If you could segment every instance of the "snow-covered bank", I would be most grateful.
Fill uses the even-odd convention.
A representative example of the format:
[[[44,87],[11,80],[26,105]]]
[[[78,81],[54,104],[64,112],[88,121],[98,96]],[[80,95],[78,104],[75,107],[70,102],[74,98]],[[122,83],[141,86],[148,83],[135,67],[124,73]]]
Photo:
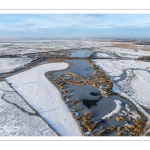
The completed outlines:
[[[6,83],[8,82],[2,81],[4,82],[0,82],[0,136],[57,136],[57,134],[49,127],[47,123],[42,120],[39,116],[35,115],[34,116],[35,111],[31,109],[29,105],[25,103],[23,99]],[[5,94],[5,97],[2,96]]]
[[[3,73],[12,71],[16,68],[23,66],[26,64],[31,62],[33,60],[30,58],[0,58],[0,66],[1,64],[0,70],[0,74]]]
[[[77,136],[77,135],[81,136],[78,126],[76,122],[73,118],[67,107],[63,101],[62,100],[61,95],[58,89],[45,77],[45,73],[49,71],[57,70],[61,70],[67,68],[69,64],[65,63],[49,63],[51,64],[46,64],[38,66],[27,71],[14,75],[10,77],[6,78],[6,81],[10,83],[17,92],[39,113],[41,117],[57,131],[60,135],[67,136]]]
[[[92,61],[101,69],[107,74],[108,74],[111,79],[120,87],[120,90],[125,93],[140,104],[150,109],[150,104],[149,100],[150,94],[149,95],[150,82],[149,77],[150,79],[150,74],[148,71],[149,66],[150,68],[150,64],[149,62],[145,62],[133,60],[113,60],[109,59],[105,60],[96,59],[98,60],[93,59]]]
[[[114,55],[115,54],[104,52],[97,52],[93,53],[93,56],[91,57],[95,58],[108,59],[113,59],[118,57]]]
[[[108,118],[119,112],[121,108],[121,104],[122,102],[118,100],[114,100],[116,104],[116,106],[115,110],[114,110],[108,114],[101,118],[104,119]]]
[[[107,74],[112,78],[110,79],[116,80],[120,79],[122,80],[126,75],[126,71],[124,74],[124,70],[131,69],[129,70],[136,69],[148,69],[150,67],[150,63],[149,62],[145,62],[136,60],[120,60],[104,59],[92,59],[92,60],[94,63],[96,65],[101,69]]]

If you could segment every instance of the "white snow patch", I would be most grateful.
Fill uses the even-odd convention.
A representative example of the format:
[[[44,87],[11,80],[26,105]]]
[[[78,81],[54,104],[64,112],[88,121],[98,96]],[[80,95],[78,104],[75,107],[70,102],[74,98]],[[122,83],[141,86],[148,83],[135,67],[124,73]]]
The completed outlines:
[[[3,128],[0,128],[0,136],[2,136],[2,135],[5,131],[4,132]]]
[[[118,94],[122,93],[121,92],[120,90],[114,82],[113,81],[113,86],[112,91]]]
[[[0,97],[0,117],[1,115],[0,124],[0,132],[1,136],[57,136],[57,135],[43,120],[39,117],[35,115],[31,115],[27,114],[20,110],[15,106],[6,102],[2,99]]]
[[[114,110],[108,114],[101,118],[104,119],[105,119],[111,116],[112,116],[120,111],[121,107],[121,104],[122,102],[118,100],[114,100],[116,104],[116,106],[115,110]]]
[[[1,95],[5,94],[3,98],[7,100],[7,102],[9,102],[13,104],[15,104],[26,111],[31,112],[29,113],[35,114],[35,111],[32,109],[31,108],[20,96],[16,93],[6,81],[2,81],[1,83],[0,81],[0,92],[1,90],[3,94]]]
[[[114,79],[112,80],[116,80],[116,77],[120,77],[120,76],[123,72],[123,70],[128,69],[133,69],[131,68],[138,69],[147,69],[147,67],[150,67],[150,63],[149,62],[145,62],[134,60],[120,60],[104,59],[92,59],[92,60],[94,63],[96,65],[101,69],[107,74],[111,77]]]
[[[139,117],[135,112],[130,110],[129,107],[128,103],[127,105],[126,103],[125,108],[127,110],[126,114],[130,117],[134,119],[137,119]]]
[[[97,52],[95,53],[94,54],[94,58],[99,58],[103,59],[110,58],[118,58],[116,56],[110,53],[100,52],[102,53]]]
[[[65,104],[62,100],[61,95],[58,89],[45,77],[45,73],[49,71],[57,70],[61,70],[67,68],[69,64],[65,63],[49,63],[51,64],[46,64],[38,66],[27,71],[14,75],[10,77],[6,78],[7,82],[11,83],[14,88],[34,109],[38,111],[38,112],[47,123],[49,124],[61,135],[67,136],[68,135],[79,135],[81,136],[78,126],[76,122],[71,115]]]
[[[133,127],[133,125],[127,123],[123,126],[129,127]]]
[[[32,115],[28,114],[15,106],[12,104],[7,102],[3,99],[1,97],[5,94],[7,95],[8,93],[11,97],[11,93],[13,95],[10,100],[8,97],[5,97],[7,101],[8,101],[12,102],[21,107],[23,106],[23,109],[27,109],[26,110],[31,112],[31,110],[30,106],[25,103],[23,99],[17,95],[17,93],[6,83],[8,82],[2,81],[4,82],[0,82],[0,136],[57,136],[57,135],[40,117],[36,115]],[[15,92],[15,96],[14,94]],[[30,111],[29,109],[30,107]]]
[[[26,64],[31,62],[33,60],[30,58],[0,58],[0,66],[1,64],[0,70],[0,74],[3,73],[12,71],[16,68],[23,66]]]
[[[130,109],[127,107],[130,106],[126,104],[125,107],[128,112],[130,112]]]
[[[136,51],[132,49],[119,48],[115,47],[107,48],[109,47],[104,47],[104,48],[100,50],[100,51],[104,53],[104,52],[109,53],[116,54],[116,55],[121,57],[124,58],[136,59],[143,56],[150,56],[150,52],[149,51],[137,50]],[[99,53],[100,55],[102,54],[100,53]]]
[[[4,91],[10,92],[14,92],[14,89],[12,88],[11,87],[6,81],[2,81],[1,83],[0,81],[0,91],[1,89],[4,93]]]
[[[6,92],[6,93],[3,98],[7,100],[9,102],[13,104],[15,104],[26,111],[30,113],[35,114],[35,111],[32,109],[31,108],[28,104],[27,106],[27,103],[15,92]]]
[[[136,120],[136,118],[137,120],[139,116],[134,112],[132,110],[129,115],[128,113],[128,116]]]
[[[133,72],[136,76],[134,80],[133,80],[131,84],[132,88],[133,92],[134,90],[133,96],[134,94],[136,98],[140,104],[148,108],[150,108],[150,100],[149,102],[150,94],[150,90],[149,92],[150,86],[150,73],[146,71],[142,70],[134,70]]]

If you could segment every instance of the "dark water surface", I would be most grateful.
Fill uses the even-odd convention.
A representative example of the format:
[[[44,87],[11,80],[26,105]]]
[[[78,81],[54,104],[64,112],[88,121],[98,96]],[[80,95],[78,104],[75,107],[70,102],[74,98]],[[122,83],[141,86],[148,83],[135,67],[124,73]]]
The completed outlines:
[[[59,79],[58,75],[63,74],[66,72],[73,72],[81,76],[89,76],[93,74],[94,72],[94,71],[91,65],[85,60],[64,60],[64,62],[69,62],[73,65],[71,67],[66,70],[55,72],[54,71],[53,75],[56,79],[60,81],[60,77]]]
[[[121,107],[122,105],[122,107],[121,111],[125,111],[125,104],[127,104],[130,106],[130,110],[132,111],[137,110],[136,108],[131,102],[124,98],[118,95],[114,95],[109,97],[104,97],[101,93],[99,89],[94,87],[91,85],[84,85],[80,86],[71,84],[64,84],[64,88],[70,92],[64,95],[68,98],[66,99],[68,99],[66,103],[75,114],[78,117],[82,116],[85,112],[89,112],[93,114],[91,121],[92,122],[99,122],[99,124],[95,127],[93,131],[97,130],[99,131],[101,126],[104,126],[105,132],[102,134],[105,136],[116,136],[117,132],[116,130],[110,132],[108,129],[110,126],[121,127],[123,132],[124,130],[125,132],[124,128],[125,120],[116,121],[115,114],[112,118],[103,120],[102,117],[103,117],[111,112],[116,108],[116,104],[114,100],[118,100],[122,102]],[[63,74],[66,72],[72,72],[77,74],[81,76],[87,76],[91,75],[95,72],[94,71],[91,65],[85,60],[65,60],[65,62],[69,62],[72,64],[71,68],[66,69],[68,70],[58,71],[53,73],[53,76],[60,81],[62,81],[59,77],[59,75]],[[80,119],[79,122],[82,127],[83,132],[87,132],[87,129],[81,125],[82,123],[82,119]],[[72,100],[76,100],[80,101],[77,104],[73,105],[71,103]],[[134,123],[131,119],[130,124],[134,125]],[[96,134],[97,132],[93,133]]]

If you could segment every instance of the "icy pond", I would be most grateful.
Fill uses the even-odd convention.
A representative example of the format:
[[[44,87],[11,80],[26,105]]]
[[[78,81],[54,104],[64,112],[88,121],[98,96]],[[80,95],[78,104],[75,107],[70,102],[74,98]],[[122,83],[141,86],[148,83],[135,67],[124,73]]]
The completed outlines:
[[[117,133],[117,128],[121,128],[121,132],[123,133],[123,136],[129,135],[124,128],[125,125],[129,118],[130,118],[129,124],[133,126],[134,124],[134,120],[138,118],[137,117],[134,112],[136,110],[140,116],[141,114],[133,104],[128,100],[120,96],[115,94],[107,97],[103,96],[101,92],[98,88],[96,88],[89,84],[90,85],[74,85],[74,83],[68,84],[62,82],[64,81],[60,78],[60,75],[71,72],[76,74],[82,76],[83,78],[87,76],[91,76],[94,74],[94,70],[91,65],[87,60],[65,60],[65,62],[67,62],[71,63],[71,67],[67,68],[66,70],[53,72],[53,77],[60,82],[63,83],[63,87],[59,89],[61,93],[65,98],[65,102],[70,109],[71,110],[72,110],[78,121],[78,123],[84,134],[89,133],[87,128],[83,125],[83,114],[88,112],[92,114],[92,118],[90,120],[91,126],[95,124],[94,123],[98,122],[98,124],[91,130],[90,135],[97,135],[102,132],[102,135],[107,136],[116,136],[118,132]],[[113,114],[113,112],[116,108],[116,107],[120,107],[120,108],[117,113]],[[124,113],[128,110],[127,105],[130,109],[130,115]],[[113,115],[110,118],[106,117],[108,114],[108,117],[111,112]],[[116,128],[113,131],[109,130],[112,127]],[[116,101],[120,103],[120,106],[117,106],[117,105]],[[68,91],[70,92],[64,94],[63,91]],[[78,101],[75,105],[73,101]],[[116,118],[120,118],[119,122],[118,120],[117,122]],[[143,118],[144,122],[146,119],[144,116]],[[48,77],[48,73],[46,76]]]

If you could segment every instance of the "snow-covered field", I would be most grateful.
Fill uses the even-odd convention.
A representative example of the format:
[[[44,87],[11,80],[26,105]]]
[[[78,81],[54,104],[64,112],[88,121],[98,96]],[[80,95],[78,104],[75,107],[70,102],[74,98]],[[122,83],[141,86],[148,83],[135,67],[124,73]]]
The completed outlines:
[[[93,62],[100,68],[106,72],[104,73],[107,73],[112,79],[116,81],[117,80],[123,80],[126,76],[126,74],[129,74],[129,76],[132,72],[128,70],[139,69],[149,70],[147,69],[150,67],[150,63],[149,62],[145,62],[136,60],[121,60],[105,59],[92,59]]]
[[[26,64],[31,62],[33,60],[30,58],[0,58],[0,67],[1,65],[0,70],[0,74],[3,73],[9,72],[14,70],[14,69],[25,65]]]
[[[93,48],[99,48],[106,45],[110,45],[109,41],[104,44],[104,42],[102,41],[93,40],[81,39],[83,40],[77,39],[79,40],[30,40],[14,41],[10,41],[4,42],[6,41],[1,41],[0,46],[0,55],[20,54],[22,55],[28,53],[48,52],[52,51],[63,50],[83,49],[88,49],[92,47]]]
[[[47,64],[41,65],[24,72],[20,73],[17,74],[7,78],[6,79],[7,82],[11,83],[12,87],[35,109],[45,121],[53,127],[60,135],[67,136],[75,136],[80,135],[81,137],[81,133],[76,122],[72,116],[64,102],[62,100],[61,95],[58,89],[46,78],[45,73],[49,71],[57,70],[61,70],[67,68],[69,64],[65,63],[51,63]]]
[[[4,82],[0,82],[0,136],[57,136],[57,135],[48,125],[48,124],[43,121],[40,117],[36,115],[34,110],[26,103],[24,101],[8,84],[6,81],[2,81]],[[10,96],[11,94],[11,98]]]
[[[125,57],[127,56],[128,57],[136,58],[140,56],[145,56],[149,55],[148,52],[149,51],[142,51],[142,49],[145,49],[150,50],[150,47],[149,49],[148,45],[138,45],[134,43],[129,42],[125,42],[113,41],[110,39],[105,40],[101,39],[87,39],[83,38],[81,39],[64,39],[54,40],[56,39],[47,40],[43,39],[39,40],[20,40],[0,41],[0,55],[11,55],[18,54],[23,55],[27,53],[31,53],[48,52],[62,50],[69,50],[86,49],[95,50],[103,52],[108,52],[115,53],[120,56]],[[120,45],[126,45],[127,48],[121,48],[115,47],[119,44]],[[130,56],[130,51],[132,52],[132,56]],[[117,44],[116,46],[113,44]]]
[[[119,86],[122,91],[126,93],[140,104],[150,109],[150,103],[149,99],[150,95],[149,88],[150,90],[150,79],[149,81],[150,75],[149,71],[150,63],[148,62],[146,62],[134,60],[115,60],[109,59],[105,60],[101,59],[93,59],[92,61],[101,69],[107,74],[108,74],[115,83]]]
[[[130,93],[134,96],[135,95],[134,99],[135,98],[136,98],[140,104],[148,108],[150,108],[150,99],[149,101],[150,95],[150,90],[149,92],[150,86],[150,73],[148,71],[140,70],[133,70],[133,73],[135,76],[134,80],[131,82],[131,86],[133,90],[130,92],[134,91],[133,92],[137,94],[134,94]]]
[[[108,47],[104,47],[101,49],[97,50],[97,51],[94,56],[96,57],[94,58],[116,58],[116,56],[118,56],[122,58],[136,59],[143,56],[150,56],[150,52],[148,51],[138,50],[128,49],[122,48],[110,47],[112,48]]]

